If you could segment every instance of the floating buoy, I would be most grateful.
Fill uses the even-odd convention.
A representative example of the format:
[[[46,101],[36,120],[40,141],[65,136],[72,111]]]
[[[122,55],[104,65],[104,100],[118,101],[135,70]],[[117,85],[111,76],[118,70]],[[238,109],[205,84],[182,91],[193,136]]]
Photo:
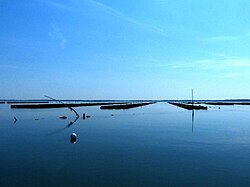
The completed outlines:
[[[76,133],[72,133],[70,136],[70,142],[73,144],[75,144],[77,140],[77,136]]]

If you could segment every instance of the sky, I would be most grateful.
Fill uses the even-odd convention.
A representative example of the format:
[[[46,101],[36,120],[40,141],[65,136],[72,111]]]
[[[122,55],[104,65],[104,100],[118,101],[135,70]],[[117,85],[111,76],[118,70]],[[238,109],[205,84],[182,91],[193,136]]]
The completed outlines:
[[[250,98],[250,0],[138,0],[134,1],[106,0],[0,0],[0,99],[43,99],[45,94],[60,99],[191,99],[191,89],[194,89],[194,99],[219,99]]]

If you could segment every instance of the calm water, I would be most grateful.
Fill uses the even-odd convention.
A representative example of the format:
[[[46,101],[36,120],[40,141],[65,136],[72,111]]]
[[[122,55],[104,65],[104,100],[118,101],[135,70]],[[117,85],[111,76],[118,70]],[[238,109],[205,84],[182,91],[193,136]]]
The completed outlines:
[[[85,113],[91,117],[84,120],[79,118],[72,126],[66,127],[75,117],[73,113],[67,109],[49,109],[37,110],[10,109],[8,105],[0,104],[0,186],[122,186],[216,186],[250,186],[250,106],[224,106],[211,108],[207,111],[196,111],[193,115],[191,111],[187,111],[165,103],[160,103],[140,108],[116,111],[102,110],[97,107],[85,107],[75,108],[80,114]],[[74,145],[70,141],[70,136],[73,132],[77,133],[77,141]],[[69,116],[65,121],[58,118],[64,115]],[[14,124],[14,117],[18,119]]]

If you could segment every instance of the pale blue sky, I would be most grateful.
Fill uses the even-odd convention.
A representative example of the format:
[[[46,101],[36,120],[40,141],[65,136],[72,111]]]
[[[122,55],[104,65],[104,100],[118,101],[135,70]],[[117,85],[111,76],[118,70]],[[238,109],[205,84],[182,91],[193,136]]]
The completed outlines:
[[[104,0],[0,0],[0,85],[1,89],[0,99],[22,98],[20,99],[41,98],[46,95],[62,99],[189,99],[193,87],[196,99],[250,98],[250,0],[138,0],[134,1]]]

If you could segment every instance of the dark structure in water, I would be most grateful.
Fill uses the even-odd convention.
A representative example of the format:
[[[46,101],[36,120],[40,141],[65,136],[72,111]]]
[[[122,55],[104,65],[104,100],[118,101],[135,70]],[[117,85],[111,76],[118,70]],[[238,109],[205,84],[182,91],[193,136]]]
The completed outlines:
[[[24,108],[29,109],[37,109],[54,108],[60,108],[75,107],[88,106],[109,105],[114,103],[110,103],[102,102],[100,103],[51,103],[35,104],[13,104],[12,103],[11,108],[20,109],[18,108],[26,109]],[[117,104],[116,102],[115,104]]]
[[[207,110],[207,106],[195,105],[191,104],[179,103],[174,102],[170,102],[168,103],[185,109],[190,110]]]
[[[148,102],[146,103],[134,103],[122,104],[118,104],[103,106],[100,107],[100,109],[110,109],[108,110],[117,109],[115,110],[122,109],[127,109],[139,107],[152,104],[156,103],[154,102]]]

